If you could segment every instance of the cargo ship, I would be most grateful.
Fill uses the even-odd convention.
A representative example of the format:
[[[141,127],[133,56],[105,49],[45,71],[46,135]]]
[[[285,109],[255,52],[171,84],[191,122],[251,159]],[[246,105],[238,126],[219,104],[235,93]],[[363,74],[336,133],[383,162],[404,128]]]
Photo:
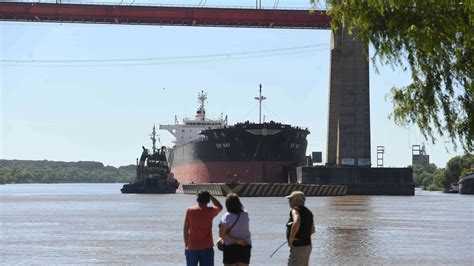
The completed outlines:
[[[306,155],[308,129],[293,126],[272,121],[268,122],[261,122],[261,112],[259,123],[244,122],[233,125],[228,125],[227,118],[222,116],[217,119],[206,119],[205,102],[208,94],[201,90],[198,96],[199,107],[194,118],[188,119],[183,119],[183,123],[179,124],[175,116],[175,124],[167,125],[160,125],[160,129],[169,131],[175,138],[173,147],[168,149],[168,162],[175,177],[182,185],[189,184],[214,183],[289,183],[289,179],[296,182],[296,167],[304,164]],[[261,110],[261,103],[266,98],[261,95],[260,87],[260,96],[254,98],[259,100]]]

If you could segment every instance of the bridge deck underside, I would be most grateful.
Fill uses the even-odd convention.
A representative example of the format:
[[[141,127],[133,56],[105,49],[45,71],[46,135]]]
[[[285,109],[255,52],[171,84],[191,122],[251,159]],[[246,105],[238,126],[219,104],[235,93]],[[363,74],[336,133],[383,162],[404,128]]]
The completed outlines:
[[[329,29],[330,18],[324,11],[290,10],[248,9],[224,8],[171,7],[147,6],[125,6],[117,5],[73,4],[31,3],[9,2],[1,2],[0,7],[0,20],[7,21],[57,22],[86,23],[129,24],[161,25],[178,26],[202,26],[259,28],[290,28],[313,29]]]

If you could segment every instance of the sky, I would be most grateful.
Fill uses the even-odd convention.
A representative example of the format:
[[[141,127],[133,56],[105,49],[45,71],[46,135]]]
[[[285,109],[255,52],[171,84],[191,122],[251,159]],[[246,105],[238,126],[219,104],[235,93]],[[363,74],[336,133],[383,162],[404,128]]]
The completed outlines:
[[[48,23],[0,22],[0,159],[71,161],[99,161],[116,167],[135,163],[141,152],[141,146],[151,147],[149,135],[154,125],[174,123],[176,115],[179,121],[186,117],[193,117],[198,106],[197,95],[202,90],[208,93],[206,109],[208,119],[228,115],[229,125],[247,120],[258,122],[258,86],[262,83],[264,100],[262,110],[266,121],[273,120],[309,129],[307,155],[314,151],[323,151],[323,162],[326,157],[329,76],[330,30],[263,29],[223,28]],[[438,136],[436,144],[424,139],[416,126],[400,127],[388,118],[393,106],[387,95],[393,86],[400,87],[410,83],[410,73],[387,66],[380,66],[377,74],[371,62],[370,71],[371,145],[372,166],[377,164],[376,146],[385,146],[384,166],[403,167],[411,165],[411,145],[424,144],[432,162],[443,168],[449,159],[463,153],[461,147],[455,152],[449,140]],[[222,1],[182,1],[160,1],[164,4],[222,6]],[[309,8],[309,1],[289,1],[278,1],[278,8]],[[172,137],[167,131],[159,131],[160,145],[172,146]],[[255,6],[255,1],[226,1],[226,6]],[[262,1],[262,7],[273,7],[276,1]],[[48,59],[55,62],[36,62]],[[115,59],[132,60],[126,62]]]

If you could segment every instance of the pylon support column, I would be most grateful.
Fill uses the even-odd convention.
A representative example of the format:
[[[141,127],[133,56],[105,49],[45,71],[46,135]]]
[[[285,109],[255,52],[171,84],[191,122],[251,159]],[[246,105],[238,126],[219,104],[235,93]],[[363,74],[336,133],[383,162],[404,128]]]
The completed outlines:
[[[332,166],[348,165],[353,166],[371,166],[370,140],[370,112],[369,79],[368,45],[365,43],[356,39],[353,35],[349,35],[346,29],[338,32],[332,32],[331,39],[330,76],[329,101],[327,149],[327,165]]]

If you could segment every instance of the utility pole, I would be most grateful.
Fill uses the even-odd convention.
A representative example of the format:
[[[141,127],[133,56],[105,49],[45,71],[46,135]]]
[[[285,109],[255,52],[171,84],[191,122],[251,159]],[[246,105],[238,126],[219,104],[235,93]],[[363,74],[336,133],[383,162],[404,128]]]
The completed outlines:
[[[262,120],[261,122],[261,111],[262,101],[266,99],[266,97],[262,96],[262,86],[260,83],[259,88],[259,97],[255,97],[255,99],[259,101],[259,123],[261,124]]]

